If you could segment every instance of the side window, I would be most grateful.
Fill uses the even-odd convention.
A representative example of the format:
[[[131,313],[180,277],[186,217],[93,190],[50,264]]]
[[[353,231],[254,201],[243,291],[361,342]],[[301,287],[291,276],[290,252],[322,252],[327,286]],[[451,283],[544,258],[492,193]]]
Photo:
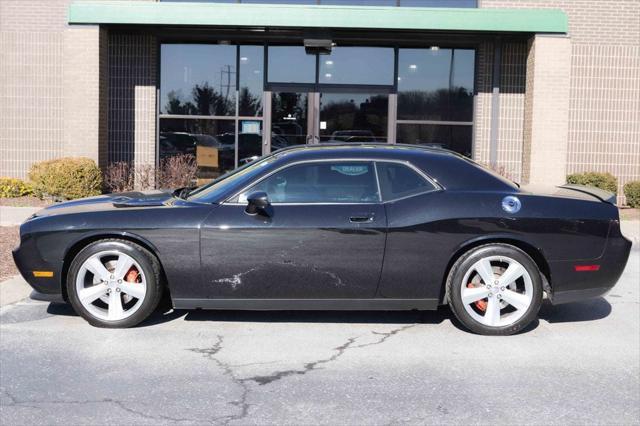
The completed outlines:
[[[437,189],[432,183],[428,181],[414,170],[407,166],[402,164],[394,163],[377,162],[376,164],[378,171],[383,200],[386,201],[412,195]]]
[[[266,191],[271,203],[366,203],[377,202],[380,200],[373,162],[316,162],[296,165],[289,167],[274,174],[250,188],[238,197],[238,202],[244,203],[251,192]]]

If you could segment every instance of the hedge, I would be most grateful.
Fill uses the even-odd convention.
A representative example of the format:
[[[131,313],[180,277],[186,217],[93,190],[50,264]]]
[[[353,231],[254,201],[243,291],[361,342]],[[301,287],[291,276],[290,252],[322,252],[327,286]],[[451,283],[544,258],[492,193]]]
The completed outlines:
[[[640,208],[640,181],[630,181],[625,184],[623,189],[626,200],[627,205],[634,208]]]
[[[609,173],[586,172],[584,173],[577,173],[568,175],[566,181],[570,184],[576,184],[595,187],[604,190],[617,194],[617,181],[616,177]]]
[[[102,172],[92,159],[80,157],[78,158],[63,158],[36,163],[30,168],[29,177],[32,183],[35,195],[40,197],[47,196],[62,199],[72,199],[100,195],[102,187]]]
[[[33,190],[32,186],[28,183],[16,178],[0,177],[0,198],[9,198],[27,196],[33,194]]]

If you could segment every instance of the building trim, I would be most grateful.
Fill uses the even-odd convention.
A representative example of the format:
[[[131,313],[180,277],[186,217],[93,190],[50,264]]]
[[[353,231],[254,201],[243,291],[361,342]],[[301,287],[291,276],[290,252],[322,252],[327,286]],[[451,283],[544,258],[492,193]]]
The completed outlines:
[[[219,27],[286,28],[351,28],[389,30],[416,30],[545,33],[568,33],[568,20],[566,14],[558,9],[537,9],[423,8],[348,6],[228,4],[212,3],[154,2],[125,1],[74,1],[69,7],[68,24],[131,25],[178,25]]]

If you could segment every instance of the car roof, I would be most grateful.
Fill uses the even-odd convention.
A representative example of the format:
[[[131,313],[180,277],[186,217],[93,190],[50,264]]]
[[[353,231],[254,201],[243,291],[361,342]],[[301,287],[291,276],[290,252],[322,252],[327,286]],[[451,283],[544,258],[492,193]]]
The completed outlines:
[[[334,157],[347,155],[357,157],[379,156],[382,157],[404,157],[408,155],[425,155],[440,156],[445,155],[461,157],[458,153],[437,147],[411,145],[407,144],[391,144],[383,142],[336,142],[334,143],[324,143],[292,146],[283,148],[274,152],[278,155],[282,157],[286,156],[305,157],[313,158],[326,156],[328,154],[334,154],[329,157]]]

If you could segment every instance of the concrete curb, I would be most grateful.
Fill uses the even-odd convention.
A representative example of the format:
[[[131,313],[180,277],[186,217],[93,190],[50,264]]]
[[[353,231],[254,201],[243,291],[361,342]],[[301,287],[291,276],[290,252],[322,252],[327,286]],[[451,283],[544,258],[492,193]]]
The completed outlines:
[[[18,275],[0,283],[0,307],[12,304],[28,297],[31,292],[31,288],[22,277]]]
[[[42,207],[22,207],[4,206],[0,206],[0,226],[8,226],[19,225],[22,223],[30,216],[34,213],[42,209]]]

